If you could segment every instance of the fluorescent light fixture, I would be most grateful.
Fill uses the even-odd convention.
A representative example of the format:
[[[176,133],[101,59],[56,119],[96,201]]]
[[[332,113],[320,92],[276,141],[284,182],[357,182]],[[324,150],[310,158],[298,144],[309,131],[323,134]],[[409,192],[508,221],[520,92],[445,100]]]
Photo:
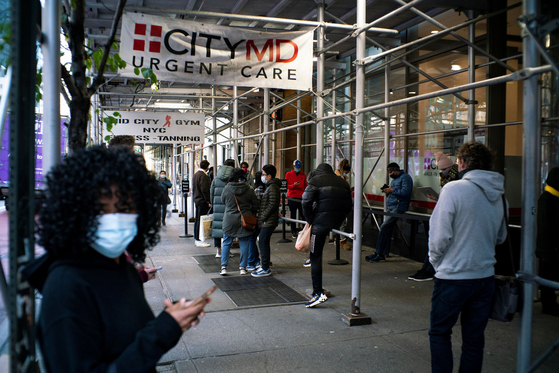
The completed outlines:
[[[180,109],[185,109],[190,108],[192,107],[190,103],[181,103],[163,102],[157,102],[153,104],[154,107],[161,108]]]
[[[417,93],[415,91],[411,91],[407,93],[410,93],[408,94],[414,95]]]
[[[461,70],[461,66],[457,64],[452,64],[451,66],[451,70],[453,71],[457,71]]]
[[[431,34],[436,34],[440,31],[434,30],[433,30],[432,29]]]

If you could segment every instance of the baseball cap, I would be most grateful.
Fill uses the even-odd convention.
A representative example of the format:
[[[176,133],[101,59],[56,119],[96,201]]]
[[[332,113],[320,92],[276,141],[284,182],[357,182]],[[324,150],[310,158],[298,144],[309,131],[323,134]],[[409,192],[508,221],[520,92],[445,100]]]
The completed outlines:
[[[302,166],[302,164],[300,160],[296,160],[293,162],[293,166],[296,168],[301,168]]]

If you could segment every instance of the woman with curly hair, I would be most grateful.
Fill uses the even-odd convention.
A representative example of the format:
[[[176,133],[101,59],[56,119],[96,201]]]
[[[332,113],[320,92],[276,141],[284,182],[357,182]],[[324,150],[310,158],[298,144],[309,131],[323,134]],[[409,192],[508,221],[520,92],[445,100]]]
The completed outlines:
[[[144,262],[145,251],[158,243],[159,202],[162,195],[158,180],[146,169],[143,158],[120,146],[109,150],[99,147],[75,152],[46,176],[46,195],[39,215],[38,226],[39,243],[48,252],[34,263],[34,271],[28,281],[43,294],[37,334],[46,367],[49,372],[155,372],[155,366],[159,359],[178,342],[183,332],[198,323],[206,302],[191,306],[182,298],[176,305],[166,299],[165,308],[156,318],[145,299],[141,280],[134,266],[125,259],[125,249],[134,262]]]

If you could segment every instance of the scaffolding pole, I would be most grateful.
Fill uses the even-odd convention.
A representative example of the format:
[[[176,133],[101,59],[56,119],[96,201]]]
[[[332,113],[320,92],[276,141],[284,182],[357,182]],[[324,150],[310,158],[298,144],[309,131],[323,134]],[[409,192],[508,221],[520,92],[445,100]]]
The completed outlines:
[[[533,247],[536,240],[536,217],[537,197],[540,192],[538,186],[540,168],[537,155],[541,148],[539,135],[540,117],[540,106],[538,90],[539,76],[534,75],[524,80],[523,87],[523,138],[522,201],[520,270],[530,274],[534,272],[534,252]],[[533,298],[534,288],[531,283],[522,282],[523,298],[520,316],[518,343],[517,372],[522,373],[529,373],[532,356],[532,332]],[[525,31],[522,33],[523,39],[523,69],[536,68],[538,64],[537,51],[535,44]],[[525,18],[537,17],[539,5],[536,0],[523,0],[523,14]]]
[[[324,115],[324,100],[323,96],[324,86],[324,75],[325,55],[320,53],[317,58],[317,65],[316,74],[317,78],[316,97],[316,108],[317,118],[322,118]],[[323,122],[317,122],[316,129],[316,166],[323,163],[324,151],[324,126]],[[317,46],[318,50],[322,50],[324,48],[325,28],[321,26],[317,28]],[[317,1],[317,17],[319,24],[324,22],[324,10],[325,5],[323,0]]]
[[[468,95],[468,141],[474,141],[475,125],[475,89],[468,90],[469,97]],[[472,83],[475,82],[475,52],[471,44],[468,48],[468,83]],[[474,44],[475,40],[475,24],[470,24],[468,27],[468,35],[470,43]],[[473,18],[474,12],[470,10],[468,13],[470,19]]]

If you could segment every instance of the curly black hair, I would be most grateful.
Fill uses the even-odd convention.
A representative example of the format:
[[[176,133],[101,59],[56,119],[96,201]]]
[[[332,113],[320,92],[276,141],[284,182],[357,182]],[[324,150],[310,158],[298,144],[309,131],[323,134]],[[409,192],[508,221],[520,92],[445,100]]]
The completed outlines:
[[[493,165],[493,159],[495,155],[494,151],[483,144],[479,142],[466,142],[458,149],[457,157],[466,163],[466,169],[469,170],[479,169],[480,170],[491,170]]]
[[[138,234],[128,247],[127,251],[135,262],[145,262],[145,249],[150,249],[159,242],[158,225],[161,213],[158,204],[161,199],[162,191],[154,173],[147,170],[142,156],[134,153],[125,147],[116,147],[109,149],[97,146],[77,151],[51,170],[46,177],[45,197],[39,215],[37,230],[39,238],[38,243],[52,255],[60,257],[79,256],[93,250],[90,246],[99,223],[98,219],[102,209],[99,199],[101,195],[112,198],[111,186],[116,186],[116,193],[119,200],[119,205],[126,206],[131,200],[138,215]]]

